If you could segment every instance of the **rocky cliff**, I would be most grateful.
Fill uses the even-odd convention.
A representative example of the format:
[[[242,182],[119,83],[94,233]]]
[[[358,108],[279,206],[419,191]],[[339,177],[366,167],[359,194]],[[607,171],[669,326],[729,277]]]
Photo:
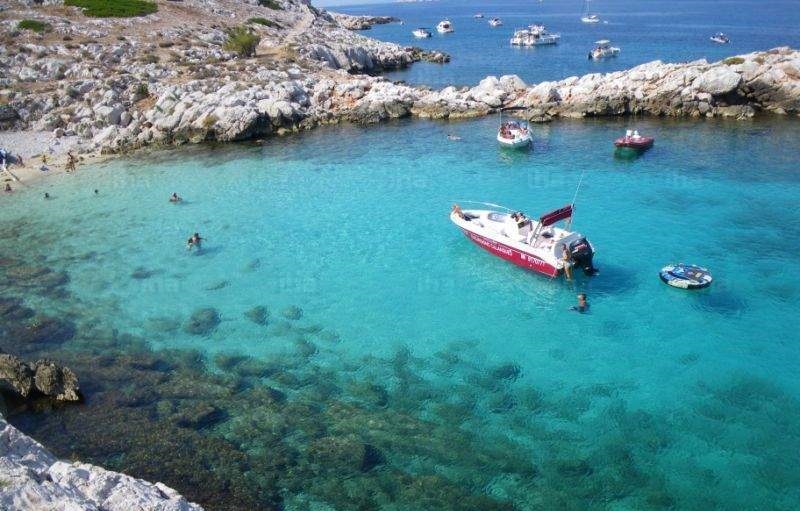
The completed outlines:
[[[25,435],[9,424],[0,415],[0,509],[7,511],[45,511],[58,510],[103,511],[203,511],[200,506],[188,502],[174,490],[160,483],[153,484],[88,464],[58,460],[39,443]]]

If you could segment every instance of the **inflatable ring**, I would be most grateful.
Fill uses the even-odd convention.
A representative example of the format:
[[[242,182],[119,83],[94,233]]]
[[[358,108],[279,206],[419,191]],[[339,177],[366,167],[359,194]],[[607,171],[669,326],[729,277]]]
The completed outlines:
[[[667,265],[660,271],[659,275],[662,281],[671,286],[683,289],[698,289],[706,287],[710,285],[713,279],[709,271],[705,268],[699,266],[680,263],[675,265]]]

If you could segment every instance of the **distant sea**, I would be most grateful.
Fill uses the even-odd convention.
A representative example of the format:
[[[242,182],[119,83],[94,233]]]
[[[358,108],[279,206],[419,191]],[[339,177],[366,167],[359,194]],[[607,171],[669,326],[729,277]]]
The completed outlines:
[[[705,58],[712,62],[733,55],[780,46],[800,47],[800,1],[782,0],[761,2],[737,0],[677,0],[668,2],[621,0],[593,0],[585,4],[588,11],[599,15],[602,20],[600,24],[585,24],[579,21],[585,7],[581,0],[473,1],[442,0],[434,2],[408,3],[385,3],[329,8],[336,11],[353,14],[393,15],[405,23],[375,26],[366,35],[401,44],[445,51],[452,55],[452,62],[444,65],[422,63],[388,75],[392,79],[439,87],[455,84],[471,85],[488,75],[517,74],[529,82],[561,79],[569,76],[626,69],[651,60],[679,62]],[[562,35],[559,45],[531,48],[510,47],[509,40],[515,28],[522,28],[535,22],[543,22],[550,31]],[[598,62],[588,60],[587,55],[594,41],[607,38],[622,50],[618,58]],[[455,25],[455,33],[440,36],[435,30],[436,23],[448,17]],[[428,27],[434,35],[429,39],[415,39],[410,32],[416,27]],[[711,42],[708,37],[722,31],[731,38],[730,44],[722,45]],[[487,23],[492,16],[500,17],[505,24],[493,29]],[[485,19],[474,19],[473,15],[479,12],[485,14]]]

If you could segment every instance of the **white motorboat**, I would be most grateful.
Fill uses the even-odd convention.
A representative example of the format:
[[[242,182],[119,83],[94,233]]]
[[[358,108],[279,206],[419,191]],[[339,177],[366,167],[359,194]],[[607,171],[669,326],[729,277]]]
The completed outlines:
[[[473,18],[478,19],[482,19],[484,18],[484,14],[482,13],[476,13],[473,17]]]
[[[530,146],[532,142],[532,137],[527,123],[523,123],[516,121],[501,122],[497,135],[497,140],[501,146],[514,149],[519,148],[525,148]]]
[[[620,53],[620,48],[611,46],[610,41],[603,39],[595,42],[595,47],[589,53],[588,58],[590,59],[597,60],[606,58],[615,57]]]
[[[494,17],[488,21],[488,24],[492,27],[498,27],[503,25],[502,19]]]
[[[594,246],[580,233],[553,225],[563,220],[571,223],[574,208],[571,204],[544,214],[537,220],[529,219],[523,214],[495,204],[479,203],[492,208],[502,208],[502,210],[492,209],[463,209],[455,204],[449,218],[473,242],[490,253],[524,268],[543,274],[552,278],[564,272],[565,267],[582,269],[586,275],[594,275],[598,272],[593,265]]]
[[[581,21],[582,23],[593,24],[598,23],[601,21],[598,15],[594,14],[587,14],[581,17]]]
[[[710,37],[710,41],[720,44],[726,44],[730,42],[729,38],[723,33],[720,32]]]
[[[523,46],[553,45],[558,43],[560,39],[560,34],[552,33],[548,32],[544,25],[540,24],[534,24],[525,29],[516,30],[510,41],[512,45]]]
[[[452,24],[449,20],[445,19],[440,22],[437,26],[437,31],[442,34],[455,32]]]
[[[412,33],[414,37],[419,38],[430,38],[432,35],[430,31],[426,28],[421,27],[416,29],[412,31]]]

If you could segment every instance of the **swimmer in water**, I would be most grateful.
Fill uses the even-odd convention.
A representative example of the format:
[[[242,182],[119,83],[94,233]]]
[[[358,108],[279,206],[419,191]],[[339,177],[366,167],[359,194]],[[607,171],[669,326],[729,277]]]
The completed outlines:
[[[453,134],[448,134],[447,139],[453,141],[458,141],[462,139],[460,136]]]
[[[587,301],[587,297],[585,293],[581,293],[577,295],[578,302],[576,306],[571,307],[570,311],[571,310],[581,313],[587,312],[589,308],[589,305]]]
[[[195,232],[187,241],[187,250],[191,250],[193,248],[201,249],[201,244],[204,239],[200,237],[199,233]]]
[[[46,199],[50,199],[50,197],[49,193],[45,192],[44,194],[44,198]]]
[[[178,196],[176,192],[173,192],[173,193],[170,197],[169,201],[172,203],[178,203],[182,201],[182,198]]]

